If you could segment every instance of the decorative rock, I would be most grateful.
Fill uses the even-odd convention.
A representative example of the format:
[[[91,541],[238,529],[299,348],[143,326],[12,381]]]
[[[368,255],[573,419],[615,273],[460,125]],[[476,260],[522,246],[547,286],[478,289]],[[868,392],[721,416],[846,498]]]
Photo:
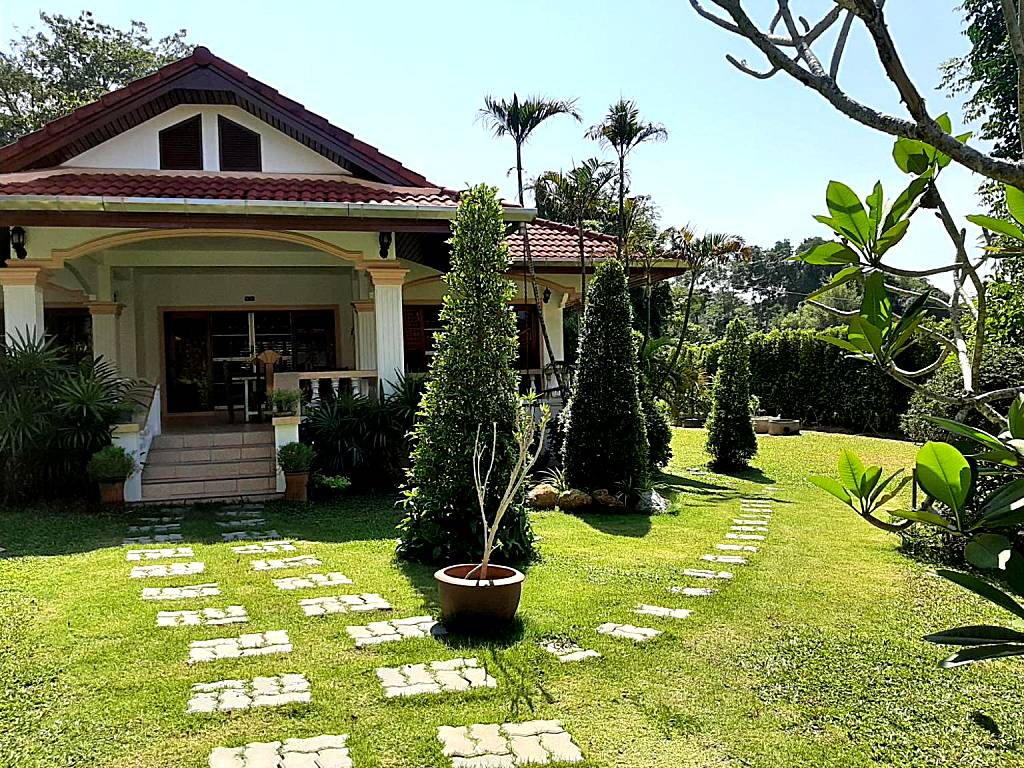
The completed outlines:
[[[245,528],[266,525],[267,521],[263,518],[252,517],[254,518],[240,518],[228,520],[218,520],[214,522],[218,527],[225,528],[235,528],[240,527]]]
[[[601,506],[621,509],[626,507],[625,503],[619,498],[613,495],[606,489],[597,489],[592,495],[594,502]]]
[[[390,611],[392,606],[378,594],[365,593],[356,595],[343,595],[303,599],[298,602],[306,616],[319,616],[351,612]]]
[[[685,587],[673,586],[668,589],[671,593],[688,597],[700,597],[711,596],[717,591],[711,588],[695,587]]]
[[[636,614],[656,616],[663,618],[686,619],[692,615],[692,611],[687,609],[674,609],[644,604],[638,604],[635,610]]]
[[[449,691],[461,691],[477,687],[496,687],[498,682],[479,666],[476,658],[433,662],[429,664],[412,664],[394,668],[378,668],[376,672],[388,698]]]
[[[456,727],[443,726],[437,729],[444,755],[451,758],[453,768],[513,768],[524,765],[545,765],[551,763],[571,763],[582,762],[583,754],[559,721],[529,721],[524,723],[484,724]]]
[[[345,631],[355,640],[357,648],[389,642],[393,642],[408,638],[438,637],[446,634],[445,627],[429,616],[419,616],[409,618],[386,621],[372,622],[364,626],[348,626]]]
[[[527,495],[527,502],[530,507],[541,509],[547,509],[554,508],[558,502],[559,494],[556,488],[552,485],[548,483],[541,483],[530,490]]]
[[[216,583],[174,587],[156,587],[144,588],[141,595],[143,600],[174,600],[216,596],[220,594],[220,589]]]
[[[183,541],[183,536],[179,533],[171,533],[167,534],[160,534],[148,536],[124,537],[122,545],[125,546],[135,545],[140,546],[153,545],[163,543],[177,543]]]
[[[759,551],[757,546],[733,544],[717,544],[716,549],[723,551],[738,551],[743,552],[756,553]]]
[[[580,661],[589,658],[600,658],[601,654],[595,650],[584,649],[580,646],[574,643],[567,641],[552,640],[539,643],[544,650],[556,656],[561,663],[566,663]]]
[[[302,577],[287,577],[273,580],[274,585],[280,590],[292,590],[349,585],[353,582],[340,572],[330,572],[326,574],[308,574]]]
[[[700,557],[704,561],[716,563],[742,565],[748,564],[747,558],[741,556],[729,555],[719,555],[705,554]]]
[[[157,627],[188,626],[215,626],[248,622],[248,615],[246,609],[241,606],[228,606],[223,609],[207,608],[199,610],[167,611],[160,611],[157,615]]]
[[[226,680],[210,683],[201,683],[192,685],[191,690],[192,694],[188,704],[187,713],[192,714],[247,709],[252,707],[279,706],[287,704],[308,704],[311,700],[309,681],[302,674],[286,674],[272,677],[258,677],[251,680]]]
[[[734,540],[763,541],[767,538],[763,535],[743,533],[728,533],[725,535],[725,539]]]
[[[201,562],[190,562],[186,563],[177,563],[137,566],[133,567],[129,577],[135,579],[142,578],[196,575],[205,572],[205,564]]]
[[[128,534],[159,534],[180,533],[181,529],[180,523],[174,521],[174,523],[139,525],[130,525],[128,528]]]
[[[263,531],[236,531],[222,532],[221,537],[224,542],[241,541],[266,541],[281,538],[279,533],[275,530],[267,530]]]
[[[660,630],[624,624],[618,624],[609,622],[601,625],[597,629],[598,633],[624,639],[629,639],[639,642],[645,642],[661,634]]]
[[[558,497],[558,507],[562,509],[575,509],[590,506],[592,502],[592,497],[587,493],[583,491],[574,489],[570,489],[561,492]]]
[[[720,571],[697,569],[684,569],[683,574],[688,577],[704,579],[720,579],[725,580],[733,578],[733,574],[725,571]]]
[[[284,540],[279,541],[269,541],[237,546],[232,547],[232,551],[237,554],[245,555],[266,554],[272,554],[284,552],[296,552],[296,548],[290,541]]]
[[[286,558],[265,560],[253,560],[252,563],[253,570],[258,571],[275,570],[302,567],[315,567],[323,564],[320,560],[311,555],[303,555]]]
[[[242,658],[292,652],[292,646],[285,630],[275,630],[262,633],[245,634],[235,638],[220,638],[190,642],[189,664],[228,658]]]
[[[154,560],[176,558],[191,558],[195,556],[192,547],[181,547],[179,548],[168,548],[154,549],[132,550],[126,553],[126,560],[129,562],[137,562],[145,560]]]
[[[654,489],[650,489],[641,493],[637,502],[637,511],[649,514],[660,514],[666,512],[669,506],[668,500],[663,497]]]

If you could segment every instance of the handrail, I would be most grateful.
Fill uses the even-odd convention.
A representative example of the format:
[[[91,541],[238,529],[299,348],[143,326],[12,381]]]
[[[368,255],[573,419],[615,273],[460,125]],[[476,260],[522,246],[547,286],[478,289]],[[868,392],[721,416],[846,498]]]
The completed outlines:
[[[293,371],[275,372],[274,379],[274,385],[276,389],[299,390],[301,381],[318,381],[324,379],[336,380],[349,379],[377,379],[378,375],[376,370],[334,370],[332,371],[305,371],[299,372]]]

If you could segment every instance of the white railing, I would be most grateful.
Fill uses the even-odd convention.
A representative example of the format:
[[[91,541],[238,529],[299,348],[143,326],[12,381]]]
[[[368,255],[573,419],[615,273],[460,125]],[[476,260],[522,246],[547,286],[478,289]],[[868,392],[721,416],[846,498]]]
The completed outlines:
[[[352,393],[369,397],[377,395],[378,379],[377,372],[373,370],[336,370],[334,371],[297,372],[278,372],[274,374],[274,388],[301,392],[308,387],[310,391],[310,406],[320,402],[321,382],[329,382],[335,395],[348,388]]]
[[[161,434],[162,426],[161,394],[159,385],[154,385],[148,394],[147,398],[140,401],[141,407],[135,412],[131,421],[115,425],[112,432],[112,443],[122,448],[136,459],[137,471],[125,481],[125,502],[137,502],[142,500],[142,473],[154,438]]]

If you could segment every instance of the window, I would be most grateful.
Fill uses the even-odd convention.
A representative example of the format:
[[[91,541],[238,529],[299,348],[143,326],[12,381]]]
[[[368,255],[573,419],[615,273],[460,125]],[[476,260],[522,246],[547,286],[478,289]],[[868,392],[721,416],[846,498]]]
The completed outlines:
[[[196,115],[159,132],[160,168],[168,170],[203,170],[201,115]]]
[[[218,116],[220,171],[262,171],[260,134],[221,116]]]

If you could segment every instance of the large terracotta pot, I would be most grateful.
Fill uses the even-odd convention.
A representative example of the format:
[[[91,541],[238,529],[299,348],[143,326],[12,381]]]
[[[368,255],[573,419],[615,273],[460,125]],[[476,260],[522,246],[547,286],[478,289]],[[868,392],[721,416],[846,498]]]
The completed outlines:
[[[284,500],[298,502],[306,502],[309,476],[308,472],[300,473],[285,473],[286,487],[285,486]]]
[[[434,575],[439,587],[442,615],[445,620],[469,618],[483,622],[502,623],[511,621],[515,616],[520,600],[523,582],[525,578],[523,573],[511,567],[495,565],[488,565],[488,577],[485,581],[478,578],[479,570],[476,564],[459,564],[440,569]]]
[[[125,479],[119,479],[117,480],[105,480],[99,481],[100,499],[101,503],[105,505],[123,505],[125,501],[124,496]]]

